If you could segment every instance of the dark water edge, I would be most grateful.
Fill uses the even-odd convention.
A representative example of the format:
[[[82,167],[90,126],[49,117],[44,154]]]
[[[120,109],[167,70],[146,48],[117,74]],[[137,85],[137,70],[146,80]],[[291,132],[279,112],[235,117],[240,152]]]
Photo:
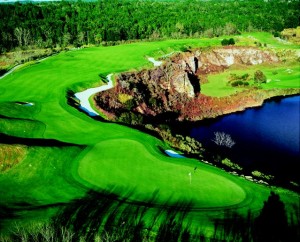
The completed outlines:
[[[236,143],[232,148],[227,150],[227,156],[236,163],[240,164],[250,170],[260,169],[260,170],[271,173],[289,180],[300,182],[300,175],[297,168],[300,162],[300,150],[299,146],[300,140],[300,130],[299,126],[300,114],[300,95],[273,99],[265,102],[263,106],[249,109],[245,111],[227,115],[219,118],[201,121],[184,127],[190,136],[198,140],[207,148],[211,150],[218,150],[219,148],[212,140],[214,137],[214,132],[224,132],[230,135]]]

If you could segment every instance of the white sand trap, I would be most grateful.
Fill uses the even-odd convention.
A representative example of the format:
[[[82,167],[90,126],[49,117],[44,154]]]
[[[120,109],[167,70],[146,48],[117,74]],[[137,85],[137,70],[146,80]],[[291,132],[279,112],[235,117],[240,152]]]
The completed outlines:
[[[99,92],[107,90],[113,87],[112,76],[114,74],[110,74],[106,77],[108,81],[109,82],[105,85],[103,85],[99,87],[94,88],[90,88],[84,91],[76,93],[75,96],[80,102],[80,108],[86,112],[91,116],[96,116],[100,115],[91,107],[89,100],[90,97],[95,94]]]
[[[171,157],[178,158],[183,158],[185,157],[172,150],[165,150],[165,153]]]
[[[16,102],[17,105],[28,106],[32,106],[35,104],[32,102]]]
[[[148,60],[154,64],[154,66],[159,66],[164,62],[160,61],[156,61],[153,57],[149,57]]]
[[[35,104],[31,102],[29,102],[22,105],[27,106],[33,106]]]

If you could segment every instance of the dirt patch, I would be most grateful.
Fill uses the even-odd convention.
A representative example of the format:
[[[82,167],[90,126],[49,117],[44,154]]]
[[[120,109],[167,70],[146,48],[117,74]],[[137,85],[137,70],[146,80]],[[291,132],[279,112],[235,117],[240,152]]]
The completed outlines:
[[[23,145],[17,145],[19,144],[14,145],[6,144],[0,144],[0,173],[4,172],[11,169],[12,168],[23,160],[24,160],[28,152],[28,150],[27,146]]]

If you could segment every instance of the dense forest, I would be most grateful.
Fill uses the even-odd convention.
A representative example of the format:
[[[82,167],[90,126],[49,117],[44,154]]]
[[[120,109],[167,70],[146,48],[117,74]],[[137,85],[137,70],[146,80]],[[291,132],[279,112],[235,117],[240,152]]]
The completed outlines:
[[[209,37],[231,34],[247,31],[267,31],[276,33],[286,28],[299,26],[299,0],[283,1],[278,0],[266,1],[261,0],[235,1],[193,1],[189,0],[175,1],[161,1],[100,0],[96,1],[68,1],[52,2],[0,4],[0,29],[0,54],[18,48],[27,48],[64,47],[69,45],[80,46],[88,44],[112,44],[117,41],[122,41],[146,39],[175,38],[198,37],[202,36]]]

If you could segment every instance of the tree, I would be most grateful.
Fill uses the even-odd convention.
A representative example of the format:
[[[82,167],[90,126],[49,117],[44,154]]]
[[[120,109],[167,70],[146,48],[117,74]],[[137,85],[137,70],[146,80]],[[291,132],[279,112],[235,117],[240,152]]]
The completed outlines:
[[[259,83],[266,83],[267,79],[263,72],[259,70],[257,70],[256,72],[255,70],[254,77],[254,82]]]
[[[220,36],[224,34],[238,34],[239,30],[248,31],[258,30],[278,32],[285,28],[296,27],[299,23],[299,1],[256,1],[250,4],[240,1],[204,1],[200,3],[196,1],[117,1],[76,1],[71,3],[67,1],[60,1],[56,3],[48,3],[0,4],[0,20],[0,49],[9,51],[17,47],[23,47],[27,45],[35,45],[53,47],[58,44],[62,45],[65,38],[65,44],[97,44],[101,42],[166,37],[179,37],[187,35],[194,37],[201,35],[209,37]],[[110,18],[105,14],[110,12]],[[72,37],[66,39],[64,35]],[[101,34],[101,38],[95,36]],[[16,38],[11,41],[11,37]]]
[[[229,45],[228,41],[229,43],[228,39],[223,39],[221,42],[222,47],[223,46],[225,46]]]
[[[230,38],[228,41],[228,45],[235,45],[235,42],[233,38]]]
[[[223,33],[226,35],[232,35],[237,33],[238,32],[237,29],[236,25],[232,23],[226,23],[226,24],[224,28]]]
[[[215,137],[214,138],[212,141],[218,145],[220,146],[224,146],[230,148],[231,148],[235,145],[235,141],[232,139],[230,135],[225,133],[226,132],[214,132]]]
[[[222,46],[230,45],[234,45],[235,43],[234,39],[232,38],[228,39],[223,39],[221,42]]]
[[[28,45],[30,41],[30,31],[27,29],[23,29],[23,42],[25,47],[28,46]]]
[[[68,33],[64,33],[63,36],[62,40],[63,42],[63,46],[65,47],[69,45],[71,38],[71,37],[70,33],[66,32]]]
[[[18,27],[14,29],[14,33],[17,39],[18,43],[18,44],[21,48],[22,44],[23,30],[22,28]]]

